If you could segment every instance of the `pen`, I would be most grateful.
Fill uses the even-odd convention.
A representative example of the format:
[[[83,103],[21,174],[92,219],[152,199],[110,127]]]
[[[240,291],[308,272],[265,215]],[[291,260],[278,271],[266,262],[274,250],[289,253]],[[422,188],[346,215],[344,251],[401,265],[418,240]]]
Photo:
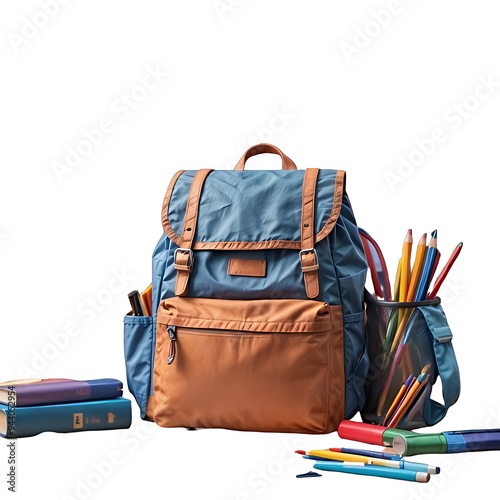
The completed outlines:
[[[427,483],[430,478],[430,474],[424,472],[420,472],[401,469],[397,469],[373,465],[369,465],[361,463],[343,463],[319,461],[312,467],[320,470],[340,472],[353,474],[382,477],[409,481],[422,482]]]
[[[402,461],[402,457],[395,453],[390,453],[370,450],[358,449],[345,448],[329,448],[329,450],[350,454],[360,455],[362,456],[383,459],[397,462]],[[409,465],[409,467],[402,467],[406,469],[425,472],[432,474],[440,474],[440,467],[421,463],[404,461],[404,465]]]
[[[351,462],[361,463],[396,469],[404,469],[409,471],[429,473],[429,465],[412,462],[408,462],[404,460],[399,460],[375,458],[357,454],[339,452],[328,450],[311,450],[304,458],[314,458],[325,461],[337,461],[346,463]],[[431,467],[431,471],[435,471],[435,467]]]

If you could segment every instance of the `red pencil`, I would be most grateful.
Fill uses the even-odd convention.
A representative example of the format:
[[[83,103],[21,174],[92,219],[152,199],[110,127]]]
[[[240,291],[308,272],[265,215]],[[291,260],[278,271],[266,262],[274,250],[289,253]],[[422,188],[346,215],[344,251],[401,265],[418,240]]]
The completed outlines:
[[[436,279],[433,288],[426,297],[429,299],[434,298],[447,275],[450,269],[461,251],[463,246],[461,241],[455,248],[450,257],[448,261],[445,265],[441,272]]]

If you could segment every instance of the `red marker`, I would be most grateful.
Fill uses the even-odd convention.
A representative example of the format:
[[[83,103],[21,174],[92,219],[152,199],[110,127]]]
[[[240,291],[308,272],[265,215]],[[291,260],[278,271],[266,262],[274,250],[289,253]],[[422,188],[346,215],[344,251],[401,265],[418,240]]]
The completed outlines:
[[[393,428],[366,423],[343,420],[339,425],[337,430],[338,434],[341,438],[380,446],[392,446],[395,437],[404,435],[415,436],[415,432]]]

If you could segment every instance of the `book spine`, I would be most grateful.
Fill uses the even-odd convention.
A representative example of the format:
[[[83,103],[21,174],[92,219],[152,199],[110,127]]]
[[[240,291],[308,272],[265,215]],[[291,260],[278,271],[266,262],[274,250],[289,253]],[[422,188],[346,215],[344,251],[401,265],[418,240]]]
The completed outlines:
[[[112,379],[102,379],[98,380],[87,381],[90,388],[91,394],[91,399],[111,399],[115,397],[121,397],[123,394],[123,385],[120,381]]]
[[[34,436],[43,432],[52,432],[65,433],[92,430],[103,430],[127,428],[131,425],[131,402],[125,398],[115,398],[113,399],[51,405],[20,407],[14,408],[13,422],[14,426],[14,432],[6,435],[7,438]]]
[[[121,381],[109,379],[99,379],[101,380],[56,382],[44,384],[37,384],[29,386],[20,386],[16,388],[16,406],[27,406],[62,403],[77,401],[85,401],[99,399],[109,399],[122,396],[123,394]]]
[[[84,382],[72,381],[59,383],[41,384],[33,386],[20,387],[16,388],[16,406],[29,406],[60,403],[91,399],[91,391],[89,386]]]

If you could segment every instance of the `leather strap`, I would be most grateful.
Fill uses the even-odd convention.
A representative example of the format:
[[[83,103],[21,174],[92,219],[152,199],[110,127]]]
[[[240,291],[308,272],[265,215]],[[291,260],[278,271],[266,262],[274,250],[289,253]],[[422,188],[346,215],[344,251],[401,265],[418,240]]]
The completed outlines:
[[[189,278],[194,259],[192,250],[196,229],[201,192],[205,181],[207,177],[214,169],[201,169],[196,172],[191,185],[188,197],[180,246],[174,253],[174,267],[177,271],[177,275],[175,289],[175,295],[180,296],[186,292]]]
[[[297,170],[296,164],[279,149],[275,146],[267,143],[262,143],[251,147],[247,150],[238,162],[234,169],[235,170],[244,170],[245,163],[250,157],[264,153],[276,154],[280,156],[282,160],[282,170]]]
[[[315,298],[319,293],[319,277],[318,273],[319,265],[317,255],[314,248],[315,240],[315,197],[317,180],[319,173],[319,169],[313,168],[305,170],[303,183],[302,202],[301,235],[301,250],[299,254],[305,284],[306,294],[309,298]]]

